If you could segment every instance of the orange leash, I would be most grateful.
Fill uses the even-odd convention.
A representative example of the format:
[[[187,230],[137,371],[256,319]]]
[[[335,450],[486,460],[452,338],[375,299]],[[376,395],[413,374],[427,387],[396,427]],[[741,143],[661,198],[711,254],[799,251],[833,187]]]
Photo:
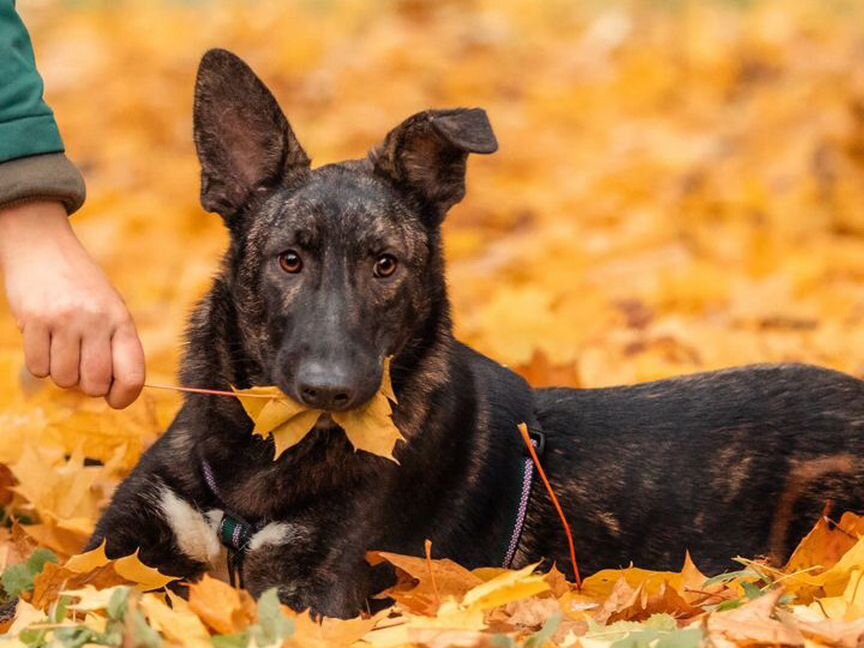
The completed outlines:
[[[526,423],[520,423],[518,427],[523,440],[530,454],[532,460],[544,484],[562,523],[569,545],[569,550],[577,589],[581,591],[582,585],[582,581],[577,561],[576,554],[575,545],[571,528],[557,497],[540,462],[533,444],[530,439]]]

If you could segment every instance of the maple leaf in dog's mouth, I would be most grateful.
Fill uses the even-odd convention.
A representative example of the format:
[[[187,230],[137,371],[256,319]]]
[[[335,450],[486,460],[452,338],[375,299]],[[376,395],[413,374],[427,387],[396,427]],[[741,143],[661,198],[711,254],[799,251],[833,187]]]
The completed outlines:
[[[284,452],[300,442],[311,432],[322,417],[328,417],[341,427],[356,450],[363,450],[397,462],[393,454],[396,443],[404,438],[393,421],[391,401],[395,404],[396,400],[390,377],[390,358],[385,359],[381,386],[373,398],[358,408],[341,412],[328,412],[309,408],[291,398],[275,386],[238,389],[232,387],[247,414],[254,423],[253,434],[266,438],[272,437],[275,445],[274,461]]]

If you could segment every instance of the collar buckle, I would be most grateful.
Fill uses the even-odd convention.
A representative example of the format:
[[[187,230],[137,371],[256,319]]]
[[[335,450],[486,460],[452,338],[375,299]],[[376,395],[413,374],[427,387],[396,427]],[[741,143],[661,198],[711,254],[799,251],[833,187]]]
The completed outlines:
[[[542,456],[546,447],[546,437],[544,433],[535,427],[531,429],[529,426],[528,435],[535,449],[535,451],[538,457]],[[527,447],[523,447],[523,454],[527,457],[531,457]]]

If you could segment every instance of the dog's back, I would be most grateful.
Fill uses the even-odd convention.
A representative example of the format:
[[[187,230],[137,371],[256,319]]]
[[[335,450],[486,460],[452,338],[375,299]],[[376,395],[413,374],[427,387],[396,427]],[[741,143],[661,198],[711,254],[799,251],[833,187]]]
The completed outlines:
[[[791,364],[746,367],[633,386],[601,389],[543,389],[536,392],[538,418],[548,441],[543,460],[574,527],[578,544],[591,549],[579,557],[586,572],[619,564],[623,557],[638,559],[641,567],[679,569],[687,549],[699,565],[711,571],[729,568],[734,555],[765,556],[781,563],[828,505],[840,511],[864,508],[864,470],[859,459],[864,453],[864,382],[847,375],[811,366]],[[526,533],[536,536],[536,553],[566,561],[563,531],[544,528],[530,520]],[[548,501],[539,497],[533,520],[554,520]]]

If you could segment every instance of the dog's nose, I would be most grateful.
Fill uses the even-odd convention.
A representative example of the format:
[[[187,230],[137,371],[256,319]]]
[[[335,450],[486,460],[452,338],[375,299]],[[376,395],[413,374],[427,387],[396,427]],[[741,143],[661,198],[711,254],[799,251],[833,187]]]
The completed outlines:
[[[337,411],[346,409],[351,400],[351,395],[349,390],[342,386],[334,386],[311,384],[302,384],[299,389],[301,400],[304,404],[311,408],[332,411]]]
[[[302,403],[311,408],[332,411],[337,411],[348,409],[353,403],[354,391],[345,375],[340,372],[330,372],[322,370],[320,366],[313,366],[299,373],[297,377],[297,396]]]

